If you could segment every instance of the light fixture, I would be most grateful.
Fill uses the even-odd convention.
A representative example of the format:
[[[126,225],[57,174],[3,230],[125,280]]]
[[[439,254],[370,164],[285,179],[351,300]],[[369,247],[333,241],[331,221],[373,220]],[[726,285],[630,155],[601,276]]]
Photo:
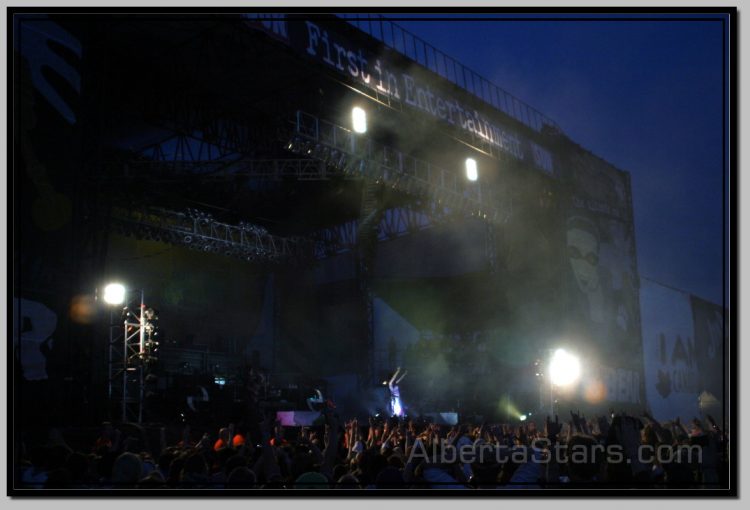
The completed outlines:
[[[352,110],[352,122],[353,130],[357,133],[364,133],[367,131],[367,127],[366,114],[365,110],[359,107],[354,107]]]
[[[123,303],[125,298],[125,288],[122,284],[118,283],[112,283],[107,285],[104,289],[103,300],[108,304],[114,305],[118,305]]]
[[[472,158],[467,158],[465,162],[466,176],[469,181],[475,181],[478,179],[477,162]]]
[[[519,420],[521,421],[525,421],[527,419],[527,415],[523,414],[519,416]]]
[[[578,358],[570,354],[565,350],[560,348],[555,351],[552,357],[549,370],[551,383],[558,386],[567,386],[577,381],[580,376],[580,362]]]

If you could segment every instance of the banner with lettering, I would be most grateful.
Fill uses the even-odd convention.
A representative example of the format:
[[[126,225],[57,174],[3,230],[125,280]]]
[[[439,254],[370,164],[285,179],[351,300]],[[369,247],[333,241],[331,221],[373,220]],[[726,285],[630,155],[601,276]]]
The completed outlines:
[[[695,347],[695,356],[698,373],[699,406],[703,415],[710,415],[718,422],[723,421],[724,386],[726,381],[726,372],[727,350],[726,346],[728,314],[722,307],[699,298],[692,295],[691,299],[694,329]]]
[[[336,72],[376,92],[467,132],[505,153],[519,160],[525,161],[548,174],[554,174],[553,159],[550,152],[533,141],[506,127],[494,118],[500,113],[488,105],[480,111],[457,94],[455,86],[414,62],[406,62],[406,58],[377,43],[366,44],[353,36],[344,33],[357,30],[339,19],[311,18],[295,16],[284,17],[280,15],[246,14],[250,26],[261,30],[290,46],[325,69]]]
[[[695,339],[693,327],[693,315],[690,295],[647,280],[642,280],[641,289],[641,309],[646,392],[648,405],[654,417],[658,420],[672,420],[679,416],[685,423],[699,415],[699,369],[696,359]]]
[[[569,193],[564,195],[565,216],[561,220],[564,233],[562,250],[566,253],[564,269],[564,331],[582,351],[598,365],[599,379],[587,385],[586,400],[593,403],[601,402],[619,409],[634,409],[643,406],[643,361],[641,348],[640,311],[638,305],[638,277],[628,173],[619,170],[585,150],[571,146],[561,152],[561,180],[568,185]]]

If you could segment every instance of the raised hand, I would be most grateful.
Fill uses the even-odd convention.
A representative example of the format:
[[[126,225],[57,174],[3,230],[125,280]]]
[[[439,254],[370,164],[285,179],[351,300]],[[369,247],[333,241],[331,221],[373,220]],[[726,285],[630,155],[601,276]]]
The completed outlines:
[[[680,417],[678,416],[675,421],[675,425],[685,436],[689,436],[689,434],[687,430],[680,420]]]
[[[606,437],[608,434],[610,428],[610,424],[606,416],[600,416],[598,417],[597,418],[597,423],[601,435]]]
[[[645,471],[649,469],[647,465],[641,462],[638,454],[638,450],[641,445],[641,422],[636,418],[628,416],[622,416],[615,420],[612,425],[613,425],[618,443],[622,446],[623,452],[630,461],[631,468],[634,474],[640,471]]]
[[[570,413],[572,420],[572,424],[574,428],[574,431],[577,432],[583,433],[583,428],[581,424],[582,420],[579,414],[580,413],[574,413],[571,409]]]
[[[717,423],[711,415],[707,415],[707,419],[708,421],[711,426],[712,431],[722,436],[723,434],[722,430],[718,427]]]
[[[714,419],[711,415],[707,415],[707,419],[710,424],[712,427],[712,428],[716,429],[718,428],[716,423]]]
[[[553,423],[548,415],[545,420],[545,436],[552,441],[556,441],[556,440],[562,429],[562,426],[559,421],[558,415],[555,415],[555,419]]]
[[[209,450],[211,445],[210,444],[210,437],[208,433],[204,433],[204,434],[201,439],[196,446],[196,450],[197,449]]]
[[[698,430],[703,431],[704,427],[702,423],[698,418],[694,418],[692,421],[692,424],[694,428]]]
[[[457,438],[458,434],[458,431],[454,426],[448,434],[446,439],[449,443],[453,443],[456,438]]]
[[[592,435],[592,427],[589,421],[582,417],[581,426],[582,433],[586,435]]]

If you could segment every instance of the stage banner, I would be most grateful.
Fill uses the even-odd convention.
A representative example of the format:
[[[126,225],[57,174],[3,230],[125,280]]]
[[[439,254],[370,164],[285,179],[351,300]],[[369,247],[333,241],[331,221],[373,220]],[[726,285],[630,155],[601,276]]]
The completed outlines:
[[[572,346],[576,348],[589,360],[591,373],[599,373],[599,380],[592,381],[586,389],[587,401],[613,406],[618,409],[635,410],[643,405],[643,364],[638,293],[638,278],[629,174],[616,168],[579,147],[568,147],[561,158],[565,165],[560,178],[569,185],[570,192],[565,198],[565,215],[563,221],[565,264],[563,329]]]
[[[646,392],[648,407],[655,419],[662,421],[671,420],[680,417],[683,423],[688,423],[692,419],[699,416],[700,373],[696,357],[696,345],[693,327],[693,312],[690,295],[644,279],[641,285],[641,312]]]
[[[692,295],[691,299],[694,329],[695,347],[695,356],[698,373],[699,406],[703,415],[710,415],[718,422],[723,421],[723,402],[725,395],[724,390],[726,379],[726,353],[727,323],[728,315],[722,307]]]
[[[457,89],[454,84],[402,55],[338,18],[312,17],[304,15],[284,15],[268,13],[249,13],[244,15],[249,25],[290,46],[299,53],[320,66],[374,92],[379,96],[386,96],[441,122],[471,134],[504,154],[525,162],[550,175],[556,174],[551,152],[517,130],[508,128],[505,121],[498,120],[500,111],[485,102],[478,102],[469,92]]]

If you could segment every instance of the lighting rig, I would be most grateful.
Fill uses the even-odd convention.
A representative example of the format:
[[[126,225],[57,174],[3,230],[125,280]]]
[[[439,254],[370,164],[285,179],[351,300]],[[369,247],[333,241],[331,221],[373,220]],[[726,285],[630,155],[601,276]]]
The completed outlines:
[[[143,290],[128,290],[120,283],[111,283],[104,288],[103,300],[111,306],[108,351],[108,398],[119,412],[119,418],[124,422],[134,422],[141,423],[143,418],[144,384],[148,366],[157,361],[159,345],[158,314],[154,309],[145,306]]]
[[[466,179],[460,179],[457,172],[450,172],[431,163],[413,157],[394,148],[380,144],[363,135],[366,124],[359,114],[353,114],[354,129],[351,130],[302,111],[298,111],[294,123],[294,132],[285,147],[291,152],[320,161],[348,176],[353,175],[380,183],[407,194],[418,196],[428,196],[449,212],[472,215],[493,222],[503,221],[510,213],[494,206],[485,188],[485,197],[478,182],[479,174],[476,160],[469,158],[465,161]]]
[[[284,238],[270,234],[264,227],[244,222],[234,225],[217,221],[210,213],[190,208],[185,213],[154,207],[113,209],[113,222],[120,232],[125,235],[154,240],[188,247],[189,249],[239,258],[248,261],[256,261],[273,263],[288,262],[303,262],[313,258],[313,243],[300,238]]]

